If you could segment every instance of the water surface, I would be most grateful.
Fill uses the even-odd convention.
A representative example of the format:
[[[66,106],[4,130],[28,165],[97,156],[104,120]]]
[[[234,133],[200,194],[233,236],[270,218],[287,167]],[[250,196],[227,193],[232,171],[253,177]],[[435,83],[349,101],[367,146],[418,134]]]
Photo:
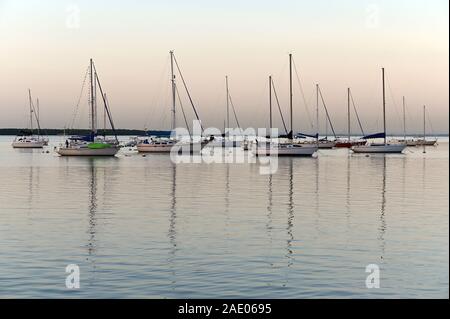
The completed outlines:
[[[52,138],[48,153],[37,150],[13,150],[10,145],[12,138],[3,136],[0,140],[0,297],[177,298],[395,298],[449,298],[448,138],[422,155],[422,148],[409,148],[404,155],[349,155],[348,150],[322,150],[317,158],[280,158],[278,172],[261,176],[258,163],[173,164],[167,155],[138,155],[123,149],[117,158],[61,158],[51,149],[60,139]],[[69,291],[65,286],[65,266],[76,263],[81,269],[81,289]],[[367,264],[379,264],[381,274],[380,289],[366,289]]]

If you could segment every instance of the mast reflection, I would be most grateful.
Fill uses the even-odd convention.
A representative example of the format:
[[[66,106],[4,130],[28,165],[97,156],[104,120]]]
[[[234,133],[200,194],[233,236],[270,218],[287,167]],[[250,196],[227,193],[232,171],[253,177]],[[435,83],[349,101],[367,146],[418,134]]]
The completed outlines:
[[[171,280],[172,290],[176,289],[175,288],[176,280],[176,273],[174,265],[174,261],[176,256],[177,246],[177,237],[176,239],[177,233],[176,228],[177,216],[177,212],[176,207],[177,209],[176,186],[177,182],[176,177],[176,164],[172,162],[172,182],[170,196],[170,208],[168,236],[170,247],[169,251],[168,262],[172,276],[171,275],[172,281]]]
[[[96,269],[95,258],[97,250],[96,235],[97,221],[97,217],[96,215],[98,206],[97,191],[97,169],[95,165],[95,159],[91,158],[88,161],[89,181],[88,183],[89,187],[88,224],[88,231],[87,229],[88,237],[87,250],[88,254],[86,260],[91,264],[92,270],[92,275],[88,282],[93,283],[95,278],[95,273]]]
[[[387,156],[383,155],[382,160],[382,182],[381,203],[380,221],[379,234],[379,238],[381,249],[381,254],[380,258],[383,259],[385,254],[385,234],[387,226],[385,218],[386,200],[386,157]]]
[[[288,207],[287,232],[288,237],[287,242],[287,252],[286,256],[288,257],[288,268],[293,264],[293,260],[292,253],[293,255],[292,247],[292,243],[294,239],[293,232],[294,207],[293,196],[293,159],[289,157],[289,180],[288,203]]]
[[[266,231],[271,245],[273,241],[272,235],[272,231],[273,225],[272,227],[273,221],[273,194],[272,190],[273,184],[273,175],[269,173],[268,180],[268,199],[267,214]]]

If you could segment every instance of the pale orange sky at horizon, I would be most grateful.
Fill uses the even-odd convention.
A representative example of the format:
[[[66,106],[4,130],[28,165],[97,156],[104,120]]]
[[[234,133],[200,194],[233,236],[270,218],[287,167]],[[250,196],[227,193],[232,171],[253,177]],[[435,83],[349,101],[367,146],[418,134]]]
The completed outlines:
[[[448,133],[449,85],[448,0],[418,1],[352,1],[280,1],[276,3],[261,1],[214,3],[207,1],[192,1],[188,5],[181,1],[143,3],[139,1],[94,1],[10,1],[0,0],[0,35],[2,42],[0,53],[0,127],[26,127],[28,117],[28,87],[41,100],[41,126],[48,128],[62,128],[71,122],[89,59],[94,59],[103,86],[108,95],[116,127],[129,128],[170,129],[170,97],[169,50],[174,50],[204,126],[222,128],[225,117],[225,75],[229,75],[230,91],[242,127],[266,127],[268,123],[268,74],[273,75],[283,111],[288,118],[288,53],[292,53],[301,79],[307,105],[303,101],[297,81],[294,81],[294,123],[296,131],[312,132],[315,116],[315,84],[320,83],[336,132],[346,132],[347,87],[351,87],[366,133],[382,130],[381,67],[386,67],[387,81],[388,132],[397,134],[403,132],[401,100],[404,94],[407,102],[407,126],[409,134],[422,131],[422,106],[427,105],[433,130],[437,133]],[[77,127],[87,127],[87,98],[85,94],[78,114]],[[185,97],[182,102],[190,119],[194,116]],[[320,125],[322,133],[326,124],[322,108]],[[178,111],[177,123],[183,127],[182,113]],[[359,133],[353,113],[352,130]],[[274,121],[281,130],[279,115],[275,113]]]

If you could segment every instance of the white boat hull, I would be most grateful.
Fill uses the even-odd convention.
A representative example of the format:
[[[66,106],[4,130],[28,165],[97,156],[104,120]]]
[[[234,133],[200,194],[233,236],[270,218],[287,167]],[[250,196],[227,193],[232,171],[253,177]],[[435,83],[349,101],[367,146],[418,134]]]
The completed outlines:
[[[175,145],[163,145],[147,144],[141,143],[143,144],[137,144],[137,148],[138,152],[147,153],[170,153],[172,148]]]
[[[407,142],[407,146],[424,146],[422,145],[429,146],[434,146],[437,142],[437,140],[408,140]]]
[[[406,148],[406,144],[383,144],[379,145],[368,145],[356,146],[352,147],[352,151],[356,153],[402,153],[405,148]]]
[[[149,143],[150,144],[142,143],[137,145],[138,152],[145,153],[168,153],[172,152],[172,149],[175,148],[174,151],[178,150],[178,154],[190,154],[199,153],[205,145],[205,143],[181,143],[162,145],[155,144]]]
[[[108,148],[97,149],[85,148],[62,148],[62,147],[58,149],[57,153],[62,156],[114,156],[119,150],[119,148],[112,147]]]
[[[13,148],[43,148],[45,144],[45,142],[43,141],[35,141],[31,142],[13,142],[12,145]]]

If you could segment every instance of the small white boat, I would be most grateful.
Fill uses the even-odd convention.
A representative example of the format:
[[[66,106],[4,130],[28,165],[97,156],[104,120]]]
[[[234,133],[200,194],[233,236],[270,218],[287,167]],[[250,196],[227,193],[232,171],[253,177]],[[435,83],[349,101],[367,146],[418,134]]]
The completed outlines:
[[[136,145],[138,152],[147,153],[170,153],[173,146],[175,146],[177,142],[174,140],[164,140],[156,139],[158,140],[153,139],[149,141],[147,138],[146,140],[142,141],[141,141]]]
[[[12,147],[15,148],[42,148],[46,145],[44,140],[41,138],[34,136],[17,136],[13,142],[12,143]]]
[[[433,140],[426,140],[422,139],[417,141],[417,145],[423,146],[421,145],[429,146],[433,146],[437,143],[437,139]]]
[[[407,147],[408,146],[412,147],[419,146],[433,146],[437,143],[437,139],[432,140],[416,139],[409,139],[411,140],[406,140]],[[401,141],[403,141],[402,139]]]
[[[394,144],[378,144],[360,145],[354,146],[351,148],[353,152],[358,153],[402,153],[405,148],[406,148],[406,144],[403,144],[398,143]]]

